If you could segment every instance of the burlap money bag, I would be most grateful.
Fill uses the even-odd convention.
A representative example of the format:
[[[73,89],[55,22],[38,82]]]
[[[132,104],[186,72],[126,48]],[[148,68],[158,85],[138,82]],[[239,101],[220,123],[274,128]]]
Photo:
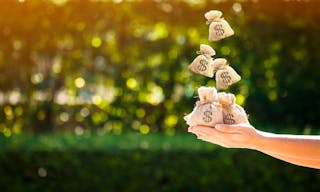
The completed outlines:
[[[222,113],[223,115],[223,122],[226,124],[232,124],[249,123],[247,114],[246,113],[244,109],[239,105],[235,103],[235,96],[232,94],[231,93],[219,92],[218,95],[218,100],[221,105],[223,109]]]
[[[214,56],[216,53],[214,49],[210,46],[205,44],[200,44],[200,50],[196,52],[198,53],[196,54],[200,54],[205,56],[209,58],[212,56]]]
[[[184,118],[189,126],[201,125],[206,126],[213,127],[217,124],[219,124],[223,123],[223,118],[222,109],[220,104],[216,102],[211,103],[201,104],[199,100],[192,112],[184,117]]]
[[[198,88],[198,94],[200,101],[201,104],[216,102],[218,101],[218,96],[217,91],[215,87],[209,87],[201,86],[203,87]]]
[[[225,89],[229,87],[231,85],[241,80],[241,78],[233,68],[228,65],[226,59],[222,58],[218,58],[214,60],[213,63],[214,72],[216,71],[215,77],[216,79],[216,86],[218,90]]]
[[[221,18],[223,12],[215,10],[211,10],[211,11],[205,13],[205,17],[207,20],[207,22],[205,23],[209,24],[209,41],[217,41],[219,40],[233,35],[234,33],[233,29],[232,29],[227,21],[223,18]]]
[[[223,123],[222,107],[221,106],[218,102],[218,95],[217,90],[213,87],[202,87],[198,88],[198,93],[200,100],[201,101],[197,101],[196,105],[192,112],[188,115],[187,114],[184,118],[189,126],[200,125],[208,126],[213,127],[218,123]]]
[[[213,60],[211,56],[215,55],[215,53],[214,49],[207,45],[203,44],[201,44],[200,47],[200,51],[197,51],[197,54],[201,54],[197,56],[189,66],[188,68],[195,73],[197,73],[211,78],[214,76],[213,69]]]

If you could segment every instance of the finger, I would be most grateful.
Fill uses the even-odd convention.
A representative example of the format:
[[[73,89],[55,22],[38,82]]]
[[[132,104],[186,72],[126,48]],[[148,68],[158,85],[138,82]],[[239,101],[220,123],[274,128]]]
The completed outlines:
[[[203,135],[197,132],[193,132],[189,131],[191,133],[192,133],[197,136],[198,139],[199,135]]]
[[[216,134],[214,131],[210,131],[205,129],[195,129],[191,131],[193,132],[192,133],[199,135],[201,134],[202,135],[212,136]]]
[[[190,129],[188,129],[188,132],[190,132],[196,135],[197,137],[198,138],[202,136],[204,136],[204,134],[200,132],[195,131]]]
[[[202,136],[200,137],[198,137],[198,139],[208,142],[221,146],[227,148],[228,148],[230,147],[223,142],[218,139],[210,137]]]
[[[188,130],[188,132],[196,134],[198,131],[192,127],[189,127]]]
[[[236,125],[222,124],[216,124],[215,128],[220,131],[223,132],[230,133],[234,133],[239,132],[239,128],[238,126],[240,125]]]
[[[188,129],[188,132],[192,132],[194,126],[190,126]]]
[[[203,126],[194,126],[189,130],[193,131],[197,131],[196,132],[200,131],[203,132],[210,133],[215,129],[213,127]]]
[[[194,126],[191,130],[192,133],[199,135],[199,134],[204,135],[211,138],[220,139],[226,139],[230,137],[232,135],[236,133],[234,132],[226,132],[220,131],[214,128],[205,126]],[[237,132],[236,132],[237,134],[239,133]]]

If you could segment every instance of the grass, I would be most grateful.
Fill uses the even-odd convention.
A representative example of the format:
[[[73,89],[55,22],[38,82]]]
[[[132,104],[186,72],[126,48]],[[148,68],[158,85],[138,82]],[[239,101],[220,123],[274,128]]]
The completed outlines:
[[[87,132],[80,135],[69,132],[64,133],[44,134],[32,135],[28,134],[14,135],[8,138],[0,135],[0,191],[319,191],[320,174],[318,170],[301,167],[289,164],[252,150],[238,149],[223,149],[215,145],[198,140],[194,134],[176,134],[172,136],[161,134],[152,134],[144,135],[137,133],[128,133],[119,135],[111,134],[94,134]]]
[[[119,135],[111,134],[94,134],[86,133],[82,135],[78,135],[71,133],[55,133],[53,134],[44,134],[32,135],[28,134],[14,135],[8,138],[2,137],[0,139],[0,150],[25,150],[29,151],[56,150],[67,150],[71,149],[78,150],[90,150],[109,151],[130,150],[134,150],[138,149],[154,151],[161,150],[165,151],[176,150],[182,151],[186,150],[193,151],[205,151],[212,150],[218,146],[198,140],[194,134],[176,134],[172,136],[161,134],[152,134],[144,135],[137,133],[128,133]]]
[[[166,151],[186,151],[184,150],[193,151],[210,151],[219,147],[210,143],[198,140],[195,135],[187,133],[179,133],[171,136],[159,133],[155,134],[155,133],[145,135],[143,134],[131,132],[118,135],[116,134],[85,132],[81,134],[76,134],[73,132],[56,132],[58,133],[36,134],[24,134],[14,135],[7,137],[0,135],[0,150],[14,150],[37,151],[62,150],[67,150],[71,149],[78,150],[89,150],[108,151],[131,150],[142,149],[140,150],[159,151],[159,150]],[[281,126],[265,126],[257,125],[256,128],[263,131],[271,132],[281,134],[313,134],[318,135],[320,134],[319,129],[313,128],[306,126],[303,130],[291,127]]]

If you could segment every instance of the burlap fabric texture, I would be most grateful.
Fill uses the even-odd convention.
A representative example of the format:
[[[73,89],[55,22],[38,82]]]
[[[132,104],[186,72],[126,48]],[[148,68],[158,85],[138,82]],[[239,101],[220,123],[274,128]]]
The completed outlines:
[[[222,17],[222,11],[212,10],[207,12],[204,15],[207,20],[207,22],[206,22],[209,26],[209,41],[217,41],[230,36],[234,35],[234,31],[233,30],[230,26],[228,22],[223,18]]]

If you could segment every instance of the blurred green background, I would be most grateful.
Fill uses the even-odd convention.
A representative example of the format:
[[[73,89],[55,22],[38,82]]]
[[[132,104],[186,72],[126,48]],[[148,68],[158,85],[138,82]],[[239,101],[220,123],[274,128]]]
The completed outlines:
[[[151,191],[206,191],[210,190],[225,191],[303,191],[308,184],[308,191],[319,191],[319,171],[290,165],[256,152],[243,150],[227,150],[197,140],[194,136],[186,134],[187,128],[182,116],[191,111],[194,105],[197,87],[204,85],[215,86],[214,80],[190,72],[187,67],[195,57],[201,43],[209,44],[217,51],[216,57],[224,57],[242,77],[241,81],[225,91],[236,94],[237,103],[243,106],[249,115],[250,122],[258,129],[280,133],[303,134],[320,134],[320,105],[318,83],[320,79],[320,24],[320,1],[314,0],[287,1],[271,0],[212,1],[182,0],[171,1],[159,0],[104,1],[92,0],[0,0],[0,163],[0,183],[4,191],[64,190],[99,191],[120,190],[139,191],[147,189]],[[208,41],[208,27],[205,23],[204,13],[212,9],[221,10],[235,32],[234,36],[213,43]]]

